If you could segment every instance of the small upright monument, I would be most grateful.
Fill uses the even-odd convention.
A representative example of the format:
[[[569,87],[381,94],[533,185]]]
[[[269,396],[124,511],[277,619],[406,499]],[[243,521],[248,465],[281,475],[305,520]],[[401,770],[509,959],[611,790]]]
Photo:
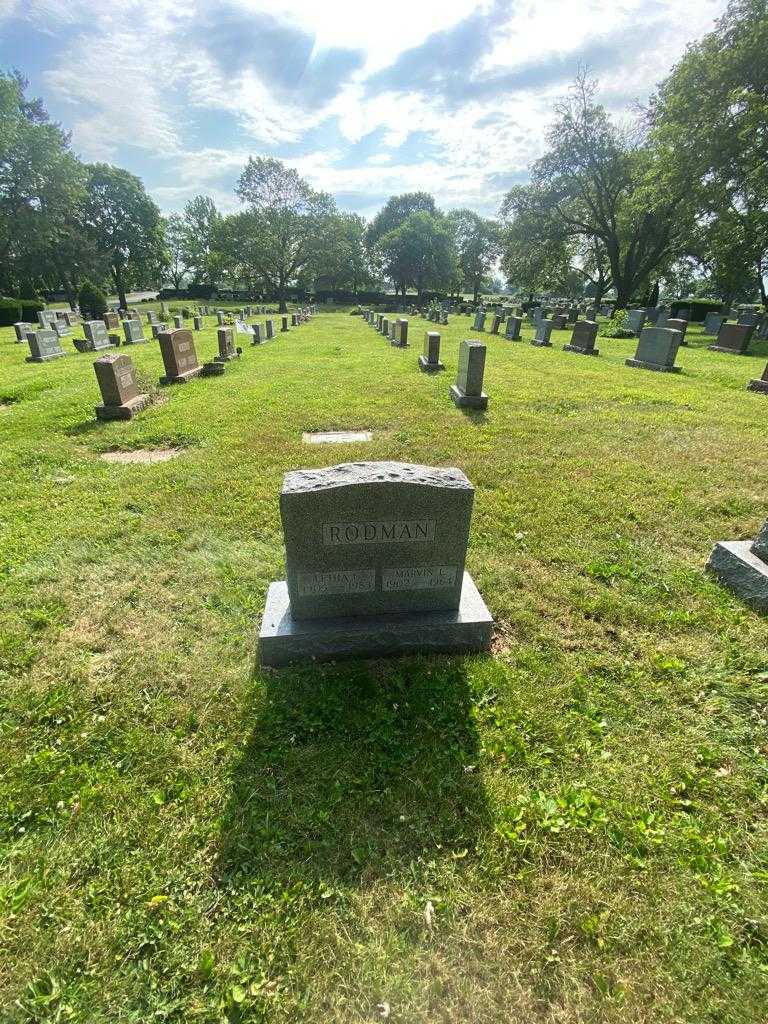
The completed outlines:
[[[709,350],[719,352],[731,354],[749,354],[749,346],[754,330],[754,326],[747,324],[736,324],[724,322],[720,327],[715,344],[708,346]]]
[[[506,322],[505,337],[509,340],[513,340],[517,341],[521,340],[520,334],[522,325],[522,318],[515,315],[509,315]]]
[[[197,358],[192,332],[186,329],[161,332],[158,337],[165,370],[165,375],[159,379],[161,384],[183,383],[200,374],[203,369]]]
[[[754,391],[766,394],[768,394],[768,366],[767,364],[761,378],[751,379],[747,386],[748,390]]]
[[[286,553],[286,580],[270,584],[260,633],[259,654],[262,665],[279,666],[296,662],[417,652],[479,651],[489,648],[493,620],[465,566],[474,490],[462,471],[393,462],[365,462],[291,472],[284,477],[280,506]]]
[[[552,347],[551,334],[554,324],[553,319],[543,318],[537,321],[536,332],[531,344],[538,347]]]
[[[768,613],[768,521],[765,522],[755,541],[721,541],[715,545],[706,568],[746,603],[764,613]]]
[[[53,360],[68,355],[61,347],[60,339],[54,329],[38,329],[27,334],[26,339],[30,350],[30,354],[25,361],[39,363]]]
[[[240,357],[241,351],[234,345],[234,332],[231,326],[217,328],[218,353],[214,358],[214,362],[225,363]]]
[[[418,363],[420,369],[424,372],[434,373],[444,369],[444,365],[440,360],[440,349],[441,337],[438,332],[426,331],[424,338],[424,345],[423,354],[419,356]]]
[[[573,332],[570,343],[563,346],[563,350],[577,353],[598,356],[600,351],[594,347],[597,335],[598,325],[596,322],[585,321],[575,321]]]
[[[144,343],[147,340],[144,335],[142,324],[138,319],[131,318],[123,320],[122,324],[124,335],[124,344],[128,345]]]
[[[102,397],[103,404],[95,409],[97,418],[104,420],[121,419],[130,419],[149,405],[150,399],[148,394],[140,393],[134,366],[128,356],[120,354],[111,354],[99,358],[93,364]]]
[[[681,367],[675,365],[675,360],[682,336],[679,331],[666,328],[650,327],[642,329],[635,356],[624,361],[626,365],[635,368],[641,368],[670,373],[681,373]]]
[[[486,353],[486,347],[484,343],[478,340],[463,340],[460,346],[457,381],[450,389],[450,395],[456,406],[460,408],[486,409],[488,405],[488,397],[483,390],[483,382]]]

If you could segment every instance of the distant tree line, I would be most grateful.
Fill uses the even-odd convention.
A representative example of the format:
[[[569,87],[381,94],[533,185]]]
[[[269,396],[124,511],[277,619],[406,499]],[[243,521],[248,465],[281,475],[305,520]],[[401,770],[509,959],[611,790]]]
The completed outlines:
[[[71,151],[69,135],[49,118],[41,101],[27,98],[27,84],[20,73],[0,74],[0,293],[29,298],[40,292],[63,291],[74,305],[84,284],[114,291],[124,305],[128,290],[170,282],[175,290],[235,288],[278,300],[284,310],[288,289],[358,291],[390,285],[397,294],[434,292],[478,298],[500,268],[515,291],[525,294],[548,292],[601,299],[610,292],[621,308],[633,301],[656,302],[661,292],[717,297],[727,302],[758,297],[764,302],[768,257],[768,21],[765,0],[733,0],[713,32],[690,48],[631,124],[616,125],[596,99],[597,84],[581,73],[569,94],[557,103],[545,154],[532,166],[529,183],[509,190],[496,220],[467,209],[441,211],[429,193],[415,192],[391,197],[371,221],[338,209],[332,197],[311,187],[295,170],[270,157],[249,158],[234,189],[243,209],[225,216],[208,196],[195,196],[180,212],[164,217],[137,177],[112,165],[82,163]]]

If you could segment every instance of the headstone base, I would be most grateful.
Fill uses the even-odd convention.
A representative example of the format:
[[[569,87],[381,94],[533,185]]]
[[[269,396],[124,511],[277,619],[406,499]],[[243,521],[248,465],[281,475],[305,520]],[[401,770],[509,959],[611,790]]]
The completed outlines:
[[[183,383],[201,374],[203,369],[202,365],[194,368],[176,376],[169,377],[165,375],[158,380],[161,385],[167,385],[177,383]]]
[[[390,343],[392,347],[405,348],[409,347],[408,342],[402,342],[395,339],[391,339]]]
[[[421,652],[441,653],[483,651],[490,647],[493,619],[469,573],[465,572],[459,610],[392,615],[296,620],[291,617],[287,581],[273,582],[269,588],[259,639],[259,657],[261,665],[277,667],[310,660],[329,661],[346,658],[365,658]]]
[[[578,354],[582,354],[595,356],[599,356],[599,349],[587,349],[569,344],[563,345],[563,351],[573,352]]]
[[[740,355],[752,355],[748,350],[741,351],[733,348],[715,345],[707,346],[708,350],[727,354]]]
[[[224,375],[226,367],[226,361],[218,360],[215,356],[213,361],[203,364],[200,372],[203,377]]]
[[[148,343],[148,339],[145,337],[128,340],[130,339],[123,338],[123,345],[133,345],[145,343]],[[110,339],[117,339],[117,341],[111,342],[116,345],[120,344],[119,335],[109,335]]]
[[[552,341],[540,341],[534,340],[530,343],[536,347],[552,347]]]
[[[760,379],[751,379],[747,386],[747,390],[768,394],[768,380]]]
[[[146,394],[142,394],[121,405],[102,405],[95,408],[96,417],[101,420],[130,419],[135,415],[142,411],[150,405],[150,396]]]
[[[423,356],[419,356],[418,363],[419,367],[423,372],[432,373],[445,369],[444,365],[441,361],[431,362]]]
[[[62,351],[43,356],[26,356],[25,361],[29,363],[40,363],[53,360],[67,355],[69,353]]]
[[[752,541],[724,541],[716,544],[707,564],[707,570],[714,574],[722,584],[732,591],[746,603],[762,612],[768,612],[768,565],[755,555],[751,550]]]
[[[488,405],[488,396],[483,392],[479,396],[468,395],[464,392],[455,384],[450,386],[450,395],[455,405],[460,408],[472,408],[484,410]]]
[[[214,356],[214,362],[222,364],[232,361],[240,357],[241,353],[239,349],[236,353],[223,355],[219,354]]]
[[[659,372],[676,373],[682,372],[682,367],[676,366],[671,366],[664,364],[659,364],[631,358],[625,360],[625,365],[637,368],[643,368]]]

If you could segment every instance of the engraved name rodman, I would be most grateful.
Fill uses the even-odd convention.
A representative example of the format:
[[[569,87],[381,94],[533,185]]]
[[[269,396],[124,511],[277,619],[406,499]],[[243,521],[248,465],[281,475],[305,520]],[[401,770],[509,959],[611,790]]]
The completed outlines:
[[[323,542],[326,546],[350,544],[428,542],[433,541],[435,536],[435,520],[426,520],[351,522],[329,523],[323,524]]]

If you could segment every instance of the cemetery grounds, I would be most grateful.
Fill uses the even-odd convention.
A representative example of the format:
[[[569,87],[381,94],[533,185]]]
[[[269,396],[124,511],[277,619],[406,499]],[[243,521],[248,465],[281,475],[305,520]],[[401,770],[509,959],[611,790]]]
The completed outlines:
[[[744,389],[766,366],[768,343],[754,343],[749,358],[709,352],[699,327],[691,326],[676,376],[627,368],[637,342],[599,337],[599,359],[561,352],[571,331],[553,331],[553,350],[522,344],[486,334],[488,413],[461,413],[448,398],[461,339],[472,337],[471,318],[457,315],[446,328],[410,317],[410,348],[394,349],[358,317],[322,310],[312,322],[260,347],[248,347],[223,376],[154,391],[163,366],[156,341],[126,349],[158,401],[131,423],[97,423],[94,353],[74,353],[48,364],[27,364],[11,328],[0,328],[0,949],[0,1019],[4,1022],[290,1021],[499,1022],[756,1022],[764,1020],[768,982],[768,771],[768,624],[703,573],[714,541],[752,536],[768,514],[765,397]],[[278,500],[283,474],[294,468],[387,459],[461,468],[477,489],[467,565],[497,621],[492,656],[418,657],[261,671],[254,664],[259,620],[269,582],[285,576]],[[425,375],[416,366],[425,329],[440,330],[445,373]],[[302,431],[371,430],[369,444],[304,445]],[[170,461],[121,464],[101,459],[107,451],[172,450]],[[214,316],[195,337],[201,361],[217,352]]]

